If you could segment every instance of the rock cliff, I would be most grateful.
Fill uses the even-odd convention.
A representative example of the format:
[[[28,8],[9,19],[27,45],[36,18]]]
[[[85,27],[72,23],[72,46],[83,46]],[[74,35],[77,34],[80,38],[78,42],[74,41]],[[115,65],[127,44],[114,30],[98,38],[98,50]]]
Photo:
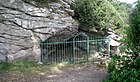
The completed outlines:
[[[31,4],[23,2],[25,1],[19,0],[0,0],[0,60],[5,60],[6,56],[8,57],[12,57],[12,59],[15,59],[23,57],[27,57],[35,59],[39,61],[40,53],[40,42],[45,40],[50,37],[58,35],[59,36],[65,36],[65,38],[69,38],[73,36],[77,31],[78,27],[78,25],[72,17],[74,14],[73,10],[70,9],[70,5],[68,5],[74,1],[70,0],[61,0],[58,2],[56,2],[45,4],[36,5],[36,3],[32,1]],[[28,57],[31,56],[33,57]]]

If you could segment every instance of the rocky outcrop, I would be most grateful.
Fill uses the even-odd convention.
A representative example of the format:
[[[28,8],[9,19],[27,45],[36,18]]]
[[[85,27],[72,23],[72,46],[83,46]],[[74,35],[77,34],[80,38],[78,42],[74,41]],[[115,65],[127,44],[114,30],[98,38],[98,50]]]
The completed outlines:
[[[111,55],[118,55],[120,53],[119,46],[122,44],[118,41],[122,39],[122,37],[116,34],[114,33],[116,32],[108,32],[108,33],[110,36],[110,51]]]
[[[26,57],[31,56],[30,58],[32,58],[38,60],[40,59],[40,42],[45,40],[52,36],[56,36],[56,35],[60,36],[62,35],[66,37],[64,38],[68,38],[75,34],[77,32],[78,26],[77,24],[72,17],[74,14],[73,10],[70,9],[70,4],[69,6],[68,0],[60,0],[60,2],[55,3],[55,2],[47,4],[43,4],[43,6],[37,6],[26,3],[20,0],[0,0],[0,57],[1,59],[0,60],[5,60],[6,56],[11,57],[13,56],[14,60],[15,59],[22,57]],[[32,4],[35,4],[33,1]]]

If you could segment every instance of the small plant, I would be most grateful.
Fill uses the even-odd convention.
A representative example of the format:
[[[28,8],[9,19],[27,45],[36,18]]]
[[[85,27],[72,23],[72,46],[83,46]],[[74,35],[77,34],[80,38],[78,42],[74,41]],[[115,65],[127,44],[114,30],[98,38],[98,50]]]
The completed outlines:
[[[0,73],[7,73],[11,68],[13,64],[12,63],[4,62],[0,62]]]
[[[118,59],[120,58],[118,56],[114,56],[114,58],[113,56],[108,66],[108,72],[111,72],[115,70],[116,62],[117,58]]]

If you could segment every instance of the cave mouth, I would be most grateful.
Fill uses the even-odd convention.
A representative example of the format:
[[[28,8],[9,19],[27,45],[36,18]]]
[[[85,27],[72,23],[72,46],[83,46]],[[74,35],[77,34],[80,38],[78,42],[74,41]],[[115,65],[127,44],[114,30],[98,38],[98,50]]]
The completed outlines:
[[[56,41],[56,37],[52,38],[54,37],[48,39],[43,42],[42,41],[40,45],[41,47],[41,62],[45,64],[50,64],[63,62],[72,63],[82,62],[89,61],[91,58],[92,57],[96,54],[104,56],[109,56],[109,52],[108,52],[110,49],[109,44],[109,40],[108,38],[98,37],[97,38],[93,37],[88,37],[88,35],[82,32],[75,34],[75,36],[71,38],[63,40],[63,42],[59,37],[60,41],[57,39]]]

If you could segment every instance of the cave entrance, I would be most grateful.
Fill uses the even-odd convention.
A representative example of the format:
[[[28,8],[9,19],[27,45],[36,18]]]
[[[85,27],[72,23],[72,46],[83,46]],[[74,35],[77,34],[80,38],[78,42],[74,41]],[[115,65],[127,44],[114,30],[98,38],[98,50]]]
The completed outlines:
[[[92,60],[95,55],[100,56],[110,56],[110,44],[109,37],[105,38],[101,37],[94,38],[96,37],[88,37],[88,35],[86,35],[86,34],[82,32],[81,34],[81,32],[79,33],[78,33],[73,37],[69,39],[62,41],[63,40],[59,41],[55,41],[55,39],[53,40],[47,40],[43,42],[42,41],[40,45],[41,49],[41,62],[43,62],[45,64],[50,64],[63,62],[68,63],[75,63],[84,62]]]

